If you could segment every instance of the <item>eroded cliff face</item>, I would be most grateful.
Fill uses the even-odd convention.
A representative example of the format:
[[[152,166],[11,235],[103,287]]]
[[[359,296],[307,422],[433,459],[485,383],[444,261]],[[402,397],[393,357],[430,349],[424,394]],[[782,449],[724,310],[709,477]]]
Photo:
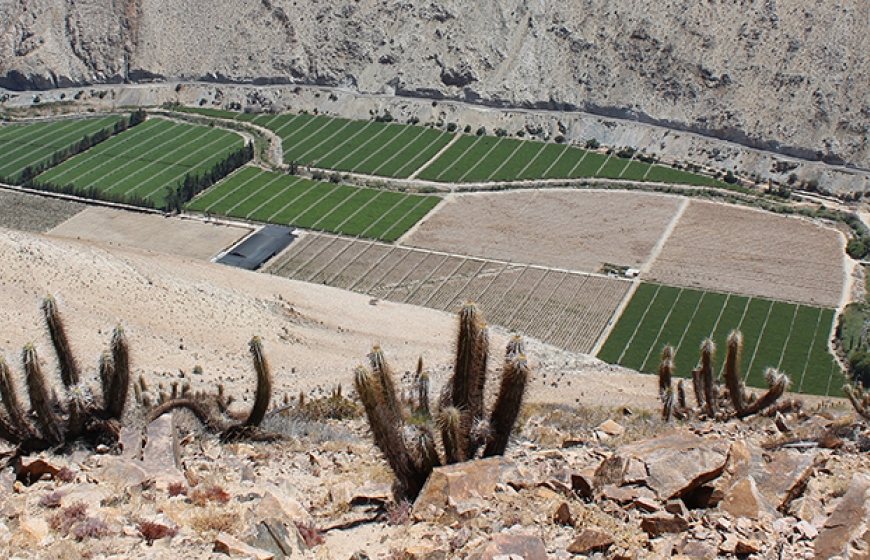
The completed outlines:
[[[363,91],[444,97],[511,106],[570,107],[601,114],[633,118],[701,132],[799,156],[870,167],[870,5],[866,1],[768,0],[664,0],[651,4],[643,0],[584,0],[548,1],[496,0],[423,2],[407,0],[332,2],[313,0],[218,0],[197,3],[172,0],[0,1],[0,85],[10,88],[42,88],[79,83],[146,79],[310,83],[345,86]]]

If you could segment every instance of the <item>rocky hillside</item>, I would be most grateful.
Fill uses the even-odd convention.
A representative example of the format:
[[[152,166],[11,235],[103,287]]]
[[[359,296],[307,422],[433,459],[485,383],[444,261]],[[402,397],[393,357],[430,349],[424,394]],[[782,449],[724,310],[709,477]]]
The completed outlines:
[[[656,14],[642,0],[574,0],[544,3],[509,0],[414,2],[393,0],[322,3],[315,0],[216,1],[207,3],[145,0],[87,0],[56,2],[0,2],[0,85],[11,89],[44,88],[85,83],[165,79],[315,83],[346,86],[359,91],[456,98],[499,105],[577,108],[599,114],[628,117],[695,131],[800,156],[870,167],[870,100],[866,97],[870,80],[870,40],[866,31],[870,8],[863,0],[823,3],[808,0],[717,2],[670,0],[656,3]]]

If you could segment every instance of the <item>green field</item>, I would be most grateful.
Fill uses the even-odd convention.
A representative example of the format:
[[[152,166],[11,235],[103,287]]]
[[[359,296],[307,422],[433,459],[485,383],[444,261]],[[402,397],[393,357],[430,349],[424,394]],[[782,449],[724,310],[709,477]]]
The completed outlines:
[[[0,177],[14,182],[25,168],[39,165],[48,161],[54,153],[75,145],[87,135],[91,135],[99,131],[112,127],[124,117],[113,115],[100,118],[72,119],[47,122],[12,124],[0,125]]]
[[[320,182],[285,174],[270,172],[254,167],[244,167],[222,181],[192,201],[187,208],[194,211],[343,234],[387,241],[394,241],[432,210],[441,201],[439,197],[408,194]]]
[[[835,310],[751,297],[702,291],[645,283],[640,285],[598,355],[599,359],[649,373],[656,372],[661,351],[667,343],[676,349],[676,374],[682,377],[691,377],[691,371],[697,364],[701,342],[707,337],[712,337],[718,348],[723,350],[727,336],[732,329],[739,329],[744,335],[742,367],[748,386],[765,387],[764,372],[767,367],[775,367],[792,377],[792,391],[823,395],[838,391],[842,383],[840,368],[827,348]],[[720,355],[716,362],[721,371],[722,360]]]
[[[243,137],[222,129],[152,118],[70,159],[38,176],[37,182],[58,185],[72,185],[79,189],[95,189],[105,194],[122,197],[137,197],[153,202],[157,207],[163,204],[168,188],[175,188],[186,175],[206,172],[233,151],[244,146]]]
[[[443,132],[437,129],[395,123],[355,120],[307,114],[270,114],[236,113],[216,109],[191,107],[180,110],[216,117],[247,121],[272,130],[282,138],[285,161],[323,169],[331,169],[380,176],[406,178],[416,174],[421,179],[451,183],[508,181],[542,179],[597,178],[660,182],[705,186],[729,187],[724,183],[713,178],[659,165],[654,165],[561,144],[485,135],[474,135]],[[453,139],[453,144],[435,160],[426,165]]]

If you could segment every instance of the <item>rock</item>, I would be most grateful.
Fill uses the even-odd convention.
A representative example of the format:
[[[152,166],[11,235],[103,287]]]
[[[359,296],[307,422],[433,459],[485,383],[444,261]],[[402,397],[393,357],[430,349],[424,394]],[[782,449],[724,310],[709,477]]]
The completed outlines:
[[[802,520],[795,525],[796,530],[800,533],[802,537],[808,540],[813,540],[817,537],[819,533],[817,529],[811,524],[806,521]]]
[[[272,553],[253,547],[242,542],[227,533],[221,532],[216,538],[213,551],[225,554],[233,558],[245,558],[257,560],[272,560],[276,557]]]
[[[688,527],[688,522],[684,519],[665,512],[658,512],[644,517],[641,522],[641,529],[651,536],[658,536],[665,533],[677,533],[685,531]]]
[[[173,416],[170,412],[161,416],[147,426],[145,445],[142,452],[144,468],[153,474],[160,473],[165,473],[182,477],[178,468],[174,437]]]
[[[43,545],[49,536],[49,527],[46,521],[39,518],[27,517],[20,522],[18,530],[26,539],[29,542],[35,545]]]
[[[853,560],[860,558],[865,560],[870,559],[870,475],[864,474],[854,474],[845,494],[827,520],[815,541],[815,550],[816,558],[822,560],[838,556],[849,558]]]
[[[759,491],[754,478],[750,475],[737,482],[728,489],[724,498],[719,506],[722,510],[726,511],[735,517],[747,517],[753,519],[757,519],[763,514],[767,514],[772,516],[776,516],[776,511]]]
[[[691,540],[682,545],[680,552],[683,556],[694,559],[709,559],[717,557],[717,547],[708,541]]]
[[[310,514],[298,501],[291,497],[279,487],[274,485],[269,485],[262,488],[263,496],[258,505],[254,510],[257,522],[267,519],[275,519],[287,525],[293,525],[297,522],[306,525],[312,523],[312,518]]]
[[[593,496],[593,487],[594,473],[591,477],[588,473],[571,473],[571,488],[577,495],[579,497],[585,500],[590,500]]]
[[[492,537],[490,541],[482,545],[480,549],[470,556],[470,560],[504,560],[508,557],[512,560],[517,557],[526,560],[547,560],[548,556],[543,541],[539,538],[532,535],[510,534],[497,534]]]
[[[256,535],[247,541],[249,545],[273,554],[276,560],[303,558],[306,547],[303,539],[295,525],[287,524],[275,519],[266,519],[258,522],[256,526]]]
[[[685,518],[688,514],[688,509],[683,501],[679,499],[674,499],[669,501],[665,505],[665,511]]]
[[[724,470],[728,454],[729,445],[726,441],[713,437],[702,438],[686,430],[676,430],[662,436],[620,447],[615,456],[623,458],[626,470],[629,459],[633,458],[644,462],[648,474],[646,484],[655,491],[660,499],[665,500],[685,495],[719,476]]]
[[[400,560],[446,560],[448,556],[446,551],[440,549],[429,543],[420,543],[406,547],[401,553]]]
[[[762,546],[760,541],[756,539],[738,539],[735,549],[735,554],[739,556],[753,554],[760,552]]]
[[[738,537],[732,533],[728,533],[722,542],[719,546],[719,551],[725,554],[734,554],[737,547],[738,541]]]
[[[809,450],[805,452],[801,452],[794,450],[781,450],[772,454],[769,461],[753,462],[750,472],[757,482],[759,490],[776,509],[781,511],[802,493],[809,479],[822,460],[821,452],[817,450]]]
[[[661,509],[660,504],[651,498],[642,496],[634,499],[632,505],[636,508],[648,512],[652,512],[657,511]]]
[[[574,520],[572,515],[568,503],[562,502],[557,508],[553,516],[554,521],[558,524],[566,526],[573,526]]]
[[[616,422],[609,418],[599,425],[596,429],[610,436],[618,437],[623,435],[625,432],[625,428]]]
[[[337,506],[347,505],[351,503],[356,485],[348,481],[343,481],[329,486],[329,493],[330,501]]]
[[[512,464],[500,457],[494,457],[455,464],[434,469],[414,504],[413,513],[418,518],[425,519],[451,508],[455,509],[464,502],[473,502],[493,495],[497,486],[506,472],[514,468]]]
[[[389,484],[376,484],[372,483],[355,489],[350,500],[352,506],[373,504],[377,505],[386,503],[392,499],[392,492]]]
[[[615,455],[605,459],[598,467],[595,471],[594,476],[594,487],[599,489],[608,485],[621,485],[629,462],[620,455]]]
[[[0,547],[8,546],[10,542],[12,537],[12,533],[4,522],[0,522]]]
[[[100,458],[100,467],[89,477],[99,482],[102,485],[106,485],[118,492],[123,491],[129,488],[140,487],[145,483],[151,479],[149,473],[141,466],[141,462],[110,455],[107,455]]]
[[[599,529],[593,528],[585,528],[568,547],[567,551],[572,554],[587,554],[591,552],[605,552],[614,542],[613,537],[608,533]]]

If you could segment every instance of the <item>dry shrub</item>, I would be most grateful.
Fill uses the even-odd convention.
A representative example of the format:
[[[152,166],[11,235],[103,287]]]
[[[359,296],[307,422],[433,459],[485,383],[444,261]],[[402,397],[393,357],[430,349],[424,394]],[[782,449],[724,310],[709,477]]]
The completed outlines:
[[[296,417],[306,420],[314,421],[333,420],[345,420],[357,418],[362,414],[362,409],[358,404],[342,395],[340,389],[333,392],[331,395],[302,402],[295,412]]]
[[[67,507],[63,508],[55,514],[49,520],[49,525],[55,531],[63,535],[67,535],[75,524],[85,520],[87,516],[87,505],[81,502],[77,502]]]
[[[202,487],[197,487],[190,491],[188,495],[192,504],[201,507],[208,505],[208,503],[213,502],[224,504],[230,501],[231,497],[222,487],[213,484]]]
[[[323,535],[323,532],[312,523],[308,523],[308,524],[296,521],[295,525],[307,548],[312,548],[325,542]]]
[[[39,506],[51,509],[55,509],[60,507],[63,495],[62,492],[54,491],[41,497],[38,503]]]
[[[168,487],[168,493],[170,497],[174,497],[183,495],[187,496],[188,493],[187,488],[184,483],[180,482],[171,482]]]
[[[79,541],[91,538],[101,538],[111,534],[108,525],[102,520],[93,517],[89,517],[74,526],[71,532],[75,539]]]
[[[224,533],[234,534],[238,532],[240,528],[240,524],[243,517],[239,512],[233,508],[229,508],[217,506],[210,506],[205,508],[191,512],[187,521],[188,525],[196,532],[202,534],[226,532]]]
[[[172,538],[178,533],[178,529],[175,527],[171,527],[158,523],[147,521],[143,521],[138,524],[138,530],[140,534],[149,546],[153,544],[154,541],[165,538]]]

